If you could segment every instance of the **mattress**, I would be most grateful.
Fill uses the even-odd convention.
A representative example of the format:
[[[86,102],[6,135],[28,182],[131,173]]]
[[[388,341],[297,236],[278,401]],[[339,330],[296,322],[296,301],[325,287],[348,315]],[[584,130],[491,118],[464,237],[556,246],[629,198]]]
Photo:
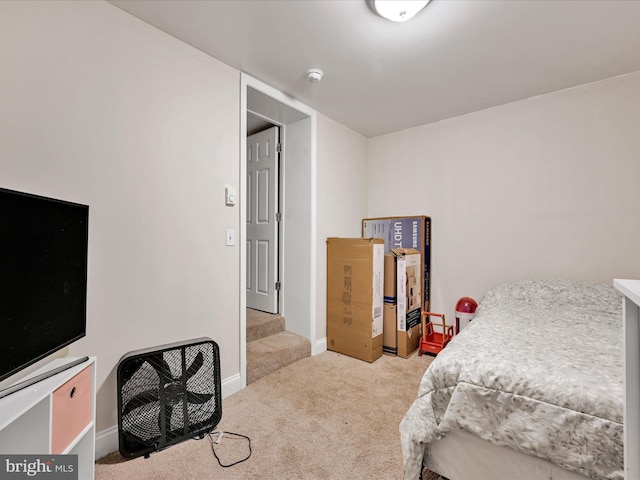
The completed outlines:
[[[623,392],[622,303],[620,296],[612,286],[562,280],[528,280],[505,284],[488,292],[479,305],[476,317],[433,361],[423,376],[418,395],[401,422],[400,428],[406,479],[418,478],[425,455],[429,455],[429,444],[446,436],[448,432],[460,430],[497,445],[546,460],[563,468],[592,479],[623,479]]]

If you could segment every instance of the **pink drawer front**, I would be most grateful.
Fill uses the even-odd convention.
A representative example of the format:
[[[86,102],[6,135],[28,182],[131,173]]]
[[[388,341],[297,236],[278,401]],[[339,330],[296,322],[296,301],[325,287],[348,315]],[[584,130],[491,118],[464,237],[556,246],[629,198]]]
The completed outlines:
[[[62,454],[65,450],[90,422],[91,418],[92,397],[91,393],[92,379],[92,368],[90,365],[53,392],[52,405],[52,454]]]

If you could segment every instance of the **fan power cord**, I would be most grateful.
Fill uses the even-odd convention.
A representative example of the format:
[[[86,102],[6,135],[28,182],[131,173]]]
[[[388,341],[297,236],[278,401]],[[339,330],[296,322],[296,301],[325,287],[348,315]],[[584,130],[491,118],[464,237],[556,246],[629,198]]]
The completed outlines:
[[[252,452],[251,445],[251,441],[249,437],[244,435],[232,432],[222,431],[215,431],[207,434],[211,447],[212,451],[220,466],[226,468],[234,466],[247,460],[251,457]],[[223,464],[217,454],[215,450],[215,445],[221,443],[223,436],[227,436],[229,438],[246,439],[248,443],[248,449],[249,453],[246,457],[239,460],[230,464]],[[214,436],[216,437],[214,440]]]

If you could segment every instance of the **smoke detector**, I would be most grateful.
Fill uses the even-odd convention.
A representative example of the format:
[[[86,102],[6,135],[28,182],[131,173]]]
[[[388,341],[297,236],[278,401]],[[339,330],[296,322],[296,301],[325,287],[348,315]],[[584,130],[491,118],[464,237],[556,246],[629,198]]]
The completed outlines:
[[[315,83],[320,82],[323,76],[323,71],[319,69],[310,69],[306,72],[306,76],[309,81],[313,83]]]

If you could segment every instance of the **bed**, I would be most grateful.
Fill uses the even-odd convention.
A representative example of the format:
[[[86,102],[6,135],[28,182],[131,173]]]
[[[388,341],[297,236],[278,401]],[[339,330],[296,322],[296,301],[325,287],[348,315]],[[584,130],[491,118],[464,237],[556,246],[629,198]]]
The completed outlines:
[[[546,479],[623,479],[623,366],[621,297],[612,286],[554,279],[511,282],[492,289],[482,298],[475,318],[433,361],[422,378],[417,397],[400,423],[405,479],[419,479],[423,466],[451,480]]]

